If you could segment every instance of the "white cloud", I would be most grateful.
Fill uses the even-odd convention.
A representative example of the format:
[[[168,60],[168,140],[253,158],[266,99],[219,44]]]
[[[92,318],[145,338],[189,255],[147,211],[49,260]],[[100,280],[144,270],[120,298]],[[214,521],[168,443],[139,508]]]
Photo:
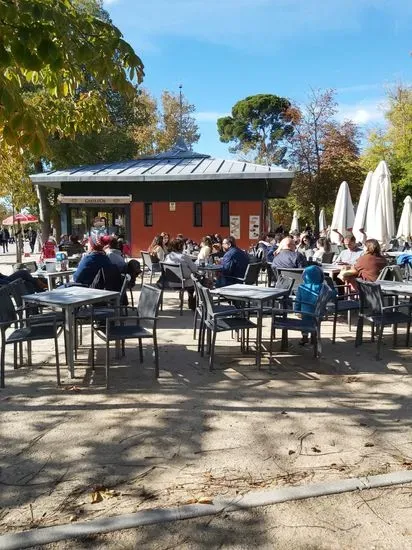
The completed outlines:
[[[103,3],[106,6],[112,5],[120,2],[122,0],[104,0]]]
[[[385,99],[380,98],[380,99],[360,101],[352,104],[339,104],[337,116],[336,117],[339,121],[350,120],[360,125],[366,125],[374,123],[381,124],[385,120],[384,116],[386,108],[386,104]]]
[[[197,121],[200,122],[216,122],[218,118],[224,117],[229,115],[229,113],[210,111],[202,111],[200,112],[196,112],[194,115]]]
[[[137,43],[141,39],[147,42],[151,40],[156,41],[160,36],[169,37],[192,38],[200,41],[231,46],[231,47],[270,53],[273,48],[285,48],[284,39],[314,34],[321,32],[352,31],[361,32],[364,27],[364,19],[370,9],[383,14],[387,20],[388,33],[396,25],[407,24],[408,15],[412,15],[412,2],[408,0],[213,0],[158,0],[139,2],[135,0],[122,0],[122,7],[127,15],[127,20],[122,23],[122,28],[128,27],[128,33],[133,33]],[[114,1],[106,0],[107,4]]]

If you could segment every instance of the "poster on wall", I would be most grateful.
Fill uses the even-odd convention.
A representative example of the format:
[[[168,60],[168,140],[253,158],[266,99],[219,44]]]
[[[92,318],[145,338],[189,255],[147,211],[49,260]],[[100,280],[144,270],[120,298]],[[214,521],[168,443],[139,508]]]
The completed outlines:
[[[230,216],[230,235],[232,235],[235,239],[239,239],[240,237],[240,216]]]
[[[259,238],[260,230],[260,216],[258,215],[250,215],[249,218],[249,239],[254,240]]]

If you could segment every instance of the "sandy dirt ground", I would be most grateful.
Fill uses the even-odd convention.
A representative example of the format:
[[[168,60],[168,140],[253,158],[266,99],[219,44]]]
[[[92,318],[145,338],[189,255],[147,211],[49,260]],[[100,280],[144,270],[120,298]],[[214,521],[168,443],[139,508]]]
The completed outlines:
[[[215,372],[209,373],[206,360],[199,357],[192,333],[192,313],[179,316],[177,294],[167,293],[159,326],[160,378],[155,380],[150,344],[145,351],[144,364],[139,364],[135,342],[127,342],[125,358],[113,359],[111,391],[104,390],[104,351],[98,342],[96,373],[91,372],[87,330],[76,368],[76,380],[64,380],[61,388],[56,388],[52,345],[45,341],[33,347],[33,366],[12,370],[12,347],[7,352],[6,389],[0,391],[1,431],[0,466],[0,533],[182,504],[217,495],[230,496],[256,490],[389,472],[412,468],[411,391],[412,353],[404,347],[393,349],[389,331],[385,338],[384,357],[380,362],[374,359],[375,345],[368,342],[355,350],[353,332],[349,332],[344,318],[339,324],[337,344],[330,344],[331,322],[324,323],[324,353],[321,360],[313,359],[311,349],[298,346],[298,335],[291,335],[289,352],[282,354],[277,340],[272,363],[265,353],[261,370],[257,372],[253,354],[241,356],[238,343],[227,333],[218,336]],[[84,540],[55,543],[48,548],[290,548],[412,548],[412,486],[405,486],[319,498],[165,525],[120,532]],[[269,329],[265,321],[264,344],[268,347]],[[1,258],[0,272],[7,272],[6,258]],[[400,330],[399,344],[404,346],[404,333]]]

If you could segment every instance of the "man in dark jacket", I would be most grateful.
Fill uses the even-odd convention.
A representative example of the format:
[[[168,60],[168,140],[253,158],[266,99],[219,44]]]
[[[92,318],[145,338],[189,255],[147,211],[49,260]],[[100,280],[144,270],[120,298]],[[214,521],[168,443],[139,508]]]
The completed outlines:
[[[280,243],[273,260],[272,264],[272,268],[282,269],[295,268],[303,268],[307,266],[307,261],[305,257],[301,253],[296,251],[296,245],[292,237],[285,237]]]
[[[221,260],[222,274],[216,283],[216,288],[238,283],[238,279],[244,277],[249,261],[249,256],[242,250],[237,247],[235,238],[232,235],[223,239],[222,246],[225,253]]]

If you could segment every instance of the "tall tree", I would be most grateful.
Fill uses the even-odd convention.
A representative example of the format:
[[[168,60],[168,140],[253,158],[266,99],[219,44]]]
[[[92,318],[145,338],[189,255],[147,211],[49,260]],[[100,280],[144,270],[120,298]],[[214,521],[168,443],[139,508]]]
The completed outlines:
[[[108,85],[125,93],[133,93],[132,81],[136,76],[139,83],[143,77],[143,64],[130,45],[124,41],[120,32],[112,23],[97,16],[93,8],[98,9],[99,3],[90,0],[7,0],[0,0],[0,134],[9,145],[16,144],[30,148],[38,156],[44,151],[46,138],[53,128],[49,128],[20,91],[26,85],[40,85],[53,97],[65,97],[73,94],[90,76],[103,85]]]
[[[412,193],[412,86],[399,86],[388,92],[388,109],[385,114],[387,123],[386,128],[372,131],[368,137],[368,143],[362,156],[362,163],[366,170],[374,169],[380,160],[386,160],[390,170],[393,189],[395,213],[399,216],[402,208],[404,198]]]
[[[199,129],[196,120],[193,115],[195,111],[195,106],[189,103],[185,97],[165,90],[162,94],[161,99],[161,109],[159,113],[159,123],[156,146],[158,151],[164,151],[173,146],[176,142],[178,137],[182,137],[190,148],[200,139]]]
[[[327,90],[323,92],[313,90],[307,103],[302,109],[289,109],[289,115],[295,122],[295,131],[291,139],[290,161],[296,173],[291,192],[295,204],[302,215],[313,222],[317,231],[320,210],[323,206],[331,213],[339,185],[344,180],[348,181],[352,194],[356,199],[363,179],[363,171],[359,163],[359,131],[355,124],[349,121],[339,123],[334,119],[337,109],[333,90]]]
[[[281,165],[286,164],[287,140],[293,133],[293,122],[289,116],[288,111],[291,105],[288,99],[270,94],[258,94],[239,101],[233,106],[231,116],[219,118],[217,123],[220,140],[225,143],[232,143],[231,152],[247,155],[252,155],[253,161],[265,164],[276,164]]]

